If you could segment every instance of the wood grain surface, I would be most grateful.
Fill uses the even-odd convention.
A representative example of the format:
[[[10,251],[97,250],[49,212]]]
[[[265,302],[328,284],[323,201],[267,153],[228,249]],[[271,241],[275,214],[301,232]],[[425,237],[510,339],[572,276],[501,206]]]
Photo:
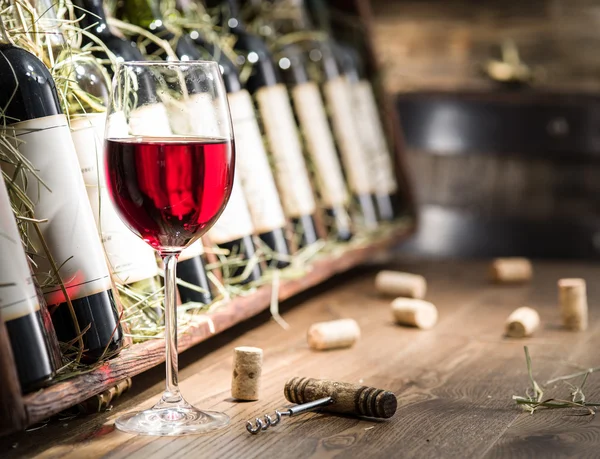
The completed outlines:
[[[533,283],[519,286],[500,286],[487,283],[485,262],[407,262],[384,266],[421,274],[429,280],[426,299],[437,305],[441,317],[435,329],[425,331],[393,325],[388,299],[376,296],[373,286],[374,275],[382,266],[354,270],[282,305],[281,312],[291,328],[284,330],[264,313],[182,354],[181,387],[188,400],[203,408],[225,411],[232,419],[229,428],[206,435],[177,438],[137,437],[114,430],[114,419],[125,412],[152,406],[162,389],[163,369],[153,369],[135,378],[133,387],[110,411],[90,416],[53,420],[40,429],[0,439],[0,457],[8,459],[20,457],[73,459],[82,457],[169,459],[194,457],[225,458],[283,457],[287,458],[498,457],[597,457],[600,434],[600,419],[569,411],[540,411],[530,416],[514,404],[512,395],[524,395],[529,383],[522,345],[529,345],[535,377],[542,384],[550,378],[573,372],[578,364],[586,368],[600,365],[596,350],[600,344],[600,321],[598,316],[600,264],[534,262]],[[389,420],[378,421],[331,414],[313,413],[284,419],[280,425],[253,437],[244,430],[245,421],[288,405],[283,394],[284,383],[293,376],[333,379],[391,390],[398,397],[398,412]],[[242,345],[264,348],[262,395],[258,402],[236,403],[229,394],[233,348]],[[560,326],[556,281],[562,277],[583,277],[589,281],[590,326],[587,332],[568,332]],[[362,337],[353,348],[323,352],[310,351],[306,342],[306,331],[312,322],[353,317],[361,327]],[[503,338],[504,321],[513,309],[526,305],[538,309],[543,324],[533,338],[521,340]],[[600,401],[600,375],[591,374],[585,389],[588,401]],[[547,396],[569,397],[568,386],[557,382],[546,387]]]
[[[164,342],[161,338],[132,346],[122,351],[120,355],[95,370],[57,384],[43,390],[26,395],[23,399],[26,416],[25,425],[30,425],[43,420],[106,390],[125,378],[134,376],[164,362]],[[406,224],[401,224],[380,239],[366,245],[358,245],[341,252],[321,257],[308,266],[306,274],[298,279],[281,279],[277,298],[284,300],[358,264],[372,256],[377,252],[385,252],[388,248],[409,235],[413,231],[408,219]],[[233,298],[230,302],[206,316],[206,321],[199,321],[178,334],[178,347],[181,352],[269,308],[272,290],[270,285],[265,285],[250,294]],[[6,418],[6,426],[0,421],[0,433],[11,428],[10,418]],[[23,422],[13,425],[11,431],[23,427]],[[20,403],[20,397],[11,398]]]
[[[519,51],[521,61],[531,68],[535,76],[534,89],[576,93],[597,93],[600,88],[600,81],[597,77],[600,66],[599,57],[592,51],[598,47],[599,35],[593,33],[599,4],[593,0],[554,0],[504,1],[494,0],[475,2],[464,0],[372,0],[373,18],[373,39],[381,67],[385,72],[386,87],[391,93],[419,90],[453,90],[493,91],[500,86],[484,75],[483,68],[490,59],[500,59],[500,46],[507,39],[513,40]]]

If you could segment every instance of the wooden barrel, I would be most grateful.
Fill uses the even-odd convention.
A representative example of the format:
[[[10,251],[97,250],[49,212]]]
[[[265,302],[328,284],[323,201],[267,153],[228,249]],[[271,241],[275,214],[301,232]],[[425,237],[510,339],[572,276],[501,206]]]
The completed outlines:
[[[408,149],[408,160],[414,179],[421,216],[421,231],[407,250],[436,255],[471,256],[522,255],[535,257],[564,258],[600,258],[600,97],[589,95],[540,94],[529,91],[509,91],[489,93],[414,93],[398,95],[397,104]]]

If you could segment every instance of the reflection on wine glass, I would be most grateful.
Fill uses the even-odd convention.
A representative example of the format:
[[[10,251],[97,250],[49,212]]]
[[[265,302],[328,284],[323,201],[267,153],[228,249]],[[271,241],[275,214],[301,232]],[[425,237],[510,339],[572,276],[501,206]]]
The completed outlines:
[[[223,413],[198,410],[185,401],[178,388],[177,361],[177,324],[175,300],[175,280],[177,259],[181,250],[200,238],[215,222],[225,207],[231,191],[234,173],[234,148],[232,128],[225,90],[216,62],[190,61],[186,62],[119,62],[113,81],[111,103],[108,110],[105,146],[106,177],[111,199],[124,222],[133,232],[160,253],[165,266],[165,309],[166,389],[158,403],[152,409],[127,414],[116,419],[116,427],[126,432],[150,435],[169,436],[207,432],[227,425],[230,419]]]

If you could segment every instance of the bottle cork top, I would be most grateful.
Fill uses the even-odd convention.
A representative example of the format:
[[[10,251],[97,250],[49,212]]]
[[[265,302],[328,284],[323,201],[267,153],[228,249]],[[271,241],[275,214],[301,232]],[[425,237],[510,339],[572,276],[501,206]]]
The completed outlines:
[[[580,278],[563,278],[558,281],[558,286],[561,287],[574,287],[585,286],[586,283],[584,279]]]

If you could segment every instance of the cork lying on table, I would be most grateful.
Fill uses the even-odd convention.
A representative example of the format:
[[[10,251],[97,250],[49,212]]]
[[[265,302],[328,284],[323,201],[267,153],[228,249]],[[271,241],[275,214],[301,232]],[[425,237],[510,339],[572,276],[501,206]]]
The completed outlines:
[[[231,390],[232,397],[239,400],[252,401],[259,399],[261,374],[262,370],[263,352],[261,348],[243,346],[234,349],[233,373],[232,377]]]
[[[391,307],[393,316],[396,323],[403,325],[407,325],[423,329],[430,329],[437,323],[438,317],[438,311],[434,304],[420,299],[404,298],[397,298],[392,302]]]
[[[569,330],[580,331],[586,330],[588,325],[588,309],[586,287],[586,283],[584,279],[576,278],[567,278],[558,280],[559,300],[563,325]]]
[[[383,295],[421,299],[425,296],[427,287],[426,280],[423,276],[419,275],[395,271],[385,270],[379,272],[375,279],[375,286],[377,291]]]
[[[338,320],[316,323],[310,326],[307,335],[307,340],[310,348],[314,350],[325,350],[351,347],[360,337],[360,329],[356,321],[352,319],[341,319]]]
[[[529,307],[520,307],[511,313],[506,322],[505,328],[506,336],[516,338],[521,338],[531,336],[536,331],[539,326],[540,320],[539,314],[536,310]]]
[[[514,257],[512,258],[498,258],[493,261],[490,267],[490,276],[492,281],[498,283],[522,283],[530,281],[533,275],[533,268],[530,260],[524,258]]]

